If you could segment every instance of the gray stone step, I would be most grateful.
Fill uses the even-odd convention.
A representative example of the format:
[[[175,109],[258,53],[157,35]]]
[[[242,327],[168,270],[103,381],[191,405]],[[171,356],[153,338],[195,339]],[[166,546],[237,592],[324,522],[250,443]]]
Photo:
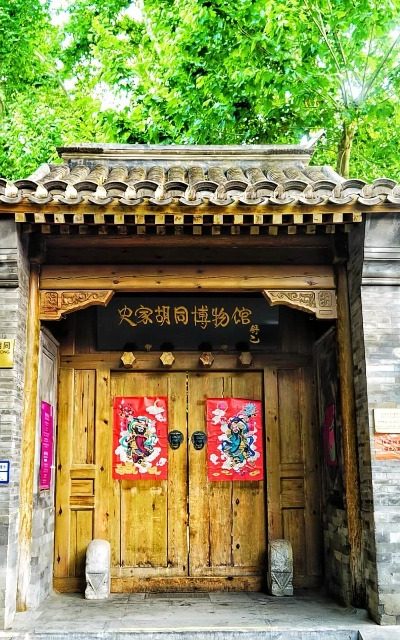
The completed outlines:
[[[14,633],[8,636],[8,640],[361,640],[357,629],[320,629],[316,630],[304,629],[275,629],[247,631],[221,630],[215,631],[193,631],[189,630],[173,631],[155,631],[139,629],[135,631],[112,631],[90,632],[71,631],[59,632],[28,632]],[[368,636],[368,640],[380,640],[380,636]],[[391,636],[389,640],[394,640],[395,636]]]
[[[359,640],[400,640],[400,626],[398,625],[391,627],[377,627],[369,629],[361,630],[359,632]]]

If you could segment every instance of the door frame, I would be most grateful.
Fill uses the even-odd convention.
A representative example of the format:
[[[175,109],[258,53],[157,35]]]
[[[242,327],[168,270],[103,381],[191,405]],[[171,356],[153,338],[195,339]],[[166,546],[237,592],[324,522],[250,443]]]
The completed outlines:
[[[194,265],[149,267],[137,265],[134,275],[129,267],[97,265],[42,265],[38,285],[39,299],[38,303],[39,321],[60,319],[66,314],[94,305],[106,305],[115,291],[138,292],[148,292],[152,282],[152,291],[173,290],[201,293],[208,291],[221,293],[258,291],[273,304],[280,304],[313,313],[318,317],[336,318],[336,288],[333,267],[324,265],[298,266],[275,265],[271,266],[240,265],[240,267],[207,265],[200,268]],[[267,540],[280,537],[277,520],[279,490],[268,479],[269,468],[267,468]],[[269,382],[274,383],[273,367],[296,368],[309,365],[309,357],[290,354],[270,354],[265,356],[268,360],[268,369],[272,371]],[[92,363],[97,362],[97,367],[120,370],[120,357],[114,352],[92,354]],[[136,358],[135,369],[160,370],[159,354],[138,353]],[[236,369],[237,356],[221,355],[212,367],[213,371]],[[266,426],[268,430],[268,421],[276,425],[276,417],[269,409],[272,405],[269,390],[276,387],[276,374],[275,385],[264,384],[266,391],[264,401]],[[88,355],[62,356],[62,363],[73,368],[83,368]],[[183,369],[195,372],[199,367],[197,352],[188,354]],[[263,355],[254,354],[251,369],[265,369]],[[327,295],[330,302],[326,307],[327,315],[322,316],[318,300],[327,301]],[[266,440],[266,455],[271,459],[269,450],[272,445]],[[271,302],[270,291],[275,292]]]
[[[221,371],[258,371],[262,373],[263,381],[264,432],[266,468],[265,478],[266,534],[265,546],[266,550],[270,539],[282,538],[281,517],[281,489],[277,466],[279,462],[276,453],[279,446],[278,391],[277,373],[280,369],[289,370],[310,369],[309,357],[303,355],[258,353],[249,367],[243,367],[235,354],[218,354],[210,371],[216,372]],[[60,369],[78,370],[95,369],[100,373],[99,385],[102,389],[104,373],[122,372],[119,353],[115,352],[98,352],[72,355],[60,355]],[[242,578],[238,576],[228,582],[226,578],[208,578],[196,577],[192,579],[193,588],[199,590],[219,590],[223,589],[238,590],[245,588],[249,590],[260,590],[263,582],[261,578],[246,576]],[[144,578],[131,578],[128,588],[126,578],[114,576],[112,588],[113,592],[120,592],[140,590],[163,590],[162,579],[152,578],[152,584]],[[177,372],[206,372],[199,362],[199,352],[179,352],[179,356],[173,370]],[[159,352],[138,353],[132,372],[160,372]],[[61,591],[76,591],[83,588],[83,579],[63,578],[54,578],[54,587]],[[170,590],[179,590],[181,579],[171,577]],[[103,399],[102,410],[109,412]]]

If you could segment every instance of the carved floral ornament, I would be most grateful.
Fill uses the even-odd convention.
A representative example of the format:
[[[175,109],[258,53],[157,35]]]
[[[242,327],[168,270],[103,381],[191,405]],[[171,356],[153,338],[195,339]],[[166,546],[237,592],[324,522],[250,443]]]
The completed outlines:
[[[272,306],[278,305],[282,305],[315,314],[318,319],[337,319],[337,313],[336,294],[334,290],[321,289],[319,290],[264,290],[263,293]]]
[[[40,320],[61,320],[66,314],[95,305],[106,306],[114,294],[113,290],[45,290],[40,292]],[[315,314],[318,319],[337,319],[336,292],[332,289],[302,290],[270,290],[263,290],[263,294],[271,306],[282,305]]]
[[[99,305],[106,306],[114,294],[113,290],[59,290],[51,291],[48,290],[40,292],[40,320],[60,320],[67,314],[76,311],[81,310],[93,305]]]

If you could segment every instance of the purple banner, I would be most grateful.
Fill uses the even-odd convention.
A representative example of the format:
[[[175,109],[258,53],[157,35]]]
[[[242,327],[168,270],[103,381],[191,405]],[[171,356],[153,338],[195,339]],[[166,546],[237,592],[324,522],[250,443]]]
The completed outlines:
[[[52,405],[43,401],[41,403],[41,445],[40,462],[39,485],[39,489],[42,490],[50,489],[51,481],[51,469],[53,458],[53,409]]]

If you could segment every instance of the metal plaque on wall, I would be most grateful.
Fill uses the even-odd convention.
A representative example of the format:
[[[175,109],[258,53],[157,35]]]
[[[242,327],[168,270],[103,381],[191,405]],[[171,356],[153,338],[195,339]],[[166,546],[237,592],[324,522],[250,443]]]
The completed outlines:
[[[373,408],[374,419],[375,433],[400,433],[400,408],[388,408]]]
[[[12,368],[14,364],[14,347],[15,339],[10,339],[4,338],[6,339],[0,339],[0,368]]]

